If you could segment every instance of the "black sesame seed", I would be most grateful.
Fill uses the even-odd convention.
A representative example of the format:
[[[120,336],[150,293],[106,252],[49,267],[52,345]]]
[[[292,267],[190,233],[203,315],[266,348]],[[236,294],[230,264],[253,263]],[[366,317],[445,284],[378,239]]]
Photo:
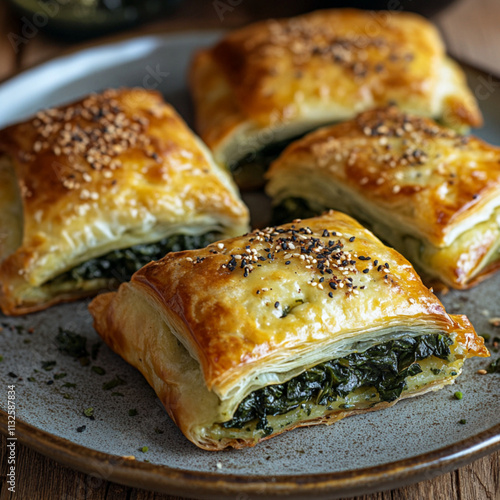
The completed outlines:
[[[373,262],[374,266],[377,266],[378,264],[378,260],[376,260]]]
[[[362,272],[366,274],[367,273],[369,272],[369,269],[367,268],[362,271]]]
[[[275,302],[274,306],[277,310],[278,309],[280,305],[279,301],[277,301],[278,302]]]
[[[322,236],[324,237],[328,237],[329,235],[328,229],[327,231],[326,228],[323,232]]]
[[[336,290],[337,288],[337,286],[335,282],[330,282],[329,285],[332,289]]]
[[[353,235],[350,239],[349,237],[349,241],[351,242],[354,242],[355,238]]]
[[[329,294],[328,294],[330,298],[333,298],[333,292],[329,292]]]

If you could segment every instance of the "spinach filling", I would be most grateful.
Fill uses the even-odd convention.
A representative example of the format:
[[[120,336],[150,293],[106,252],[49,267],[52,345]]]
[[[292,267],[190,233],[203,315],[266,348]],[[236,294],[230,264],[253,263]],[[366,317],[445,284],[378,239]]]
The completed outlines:
[[[342,358],[321,363],[284,383],[265,387],[249,394],[239,405],[232,419],[221,424],[225,428],[241,428],[252,421],[256,421],[256,429],[263,430],[266,435],[272,434],[273,428],[268,424],[267,416],[283,415],[306,403],[327,406],[339,397],[344,398],[357,389],[364,387],[374,387],[379,395],[380,401],[392,402],[398,398],[407,386],[406,378],[423,372],[417,361],[433,356],[447,360],[450,353],[450,346],[454,342],[449,338],[440,334],[427,334],[416,337],[407,337],[391,341],[372,347],[361,353],[354,353]]]
[[[233,162],[228,165],[231,172],[237,180],[243,180],[245,185],[263,181],[263,177],[270,165],[282,152],[289,144],[303,137],[307,133],[303,133],[294,137],[273,142],[263,147],[259,150],[250,152],[238,160]],[[248,167],[251,167],[251,172],[246,172]]]
[[[121,282],[130,280],[131,276],[142,267],[152,261],[160,259],[166,254],[171,252],[201,248],[219,239],[219,233],[211,232],[201,235],[188,235],[180,234],[167,237],[157,242],[148,244],[140,244],[126,249],[114,250],[102,256],[87,261],[71,269],[48,283],[74,281],[78,282],[99,279],[109,279]]]
[[[284,198],[279,204],[273,206],[271,217],[271,225],[279,225],[291,222],[296,219],[304,219],[314,217],[320,215],[325,209],[314,208],[308,201],[302,198],[294,197]]]

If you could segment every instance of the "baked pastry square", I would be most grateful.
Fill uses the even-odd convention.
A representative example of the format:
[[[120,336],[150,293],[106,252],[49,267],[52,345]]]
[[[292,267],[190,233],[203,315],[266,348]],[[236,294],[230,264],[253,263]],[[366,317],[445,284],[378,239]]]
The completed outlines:
[[[265,229],[210,245],[204,249],[169,254],[161,260],[145,266],[115,292],[97,296],[90,305],[96,330],[111,348],[143,373],[182,432],[197,446],[210,450],[248,446],[295,427],[334,422],[346,416],[388,407],[399,400],[441,388],[457,379],[465,358],[489,354],[465,316],[448,316],[439,300],[422,283],[408,261],[347,215],[332,211],[320,217]]]
[[[474,137],[465,137],[438,125],[429,119],[408,115],[391,107],[363,113],[353,120],[317,131],[292,144],[272,166],[268,174],[267,192],[272,196],[280,219],[292,220],[305,208],[305,214],[320,213],[327,207],[341,210],[351,214],[406,256],[426,276],[458,289],[469,288],[500,268],[500,150]],[[293,206],[301,209],[285,214]]]
[[[457,64],[446,56],[443,42],[436,28],[428,21],[418,15],[401,12],[372,12],[349,9],[319,11],[288,19],[263,21],[229,33],[213,47],[198,53],[192,62],[190,83],[195,105],[198,132],[214,153],[218,161],[228,164],[235,173],[237,182],[244,187],[260,181],[262,171],[283,148],[286,142],[320,126],[353,118],[358,113],[371,108],[396,103],[402,110],[441,120],[445,125],[460,129],[480,125],[482,121],[475,99],[467,86],[464,74]]]
[[[101,289],[116,285],[152,259],[163,257],[167,251],[202,246],[219,238],[241,234],[247,230],[248,213],[227,173],[213,161],[209,151],[158,93],[137,89],[122,89],[89,96],[76,103],[40,112],[31,119],[0,131],[0,306],[5,314],[21,314],[42,309],[54,304],[94,293]]]

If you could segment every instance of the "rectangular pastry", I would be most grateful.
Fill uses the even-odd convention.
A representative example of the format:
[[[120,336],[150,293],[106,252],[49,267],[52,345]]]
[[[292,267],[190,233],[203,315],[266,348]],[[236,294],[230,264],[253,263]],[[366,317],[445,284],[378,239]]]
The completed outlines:
[[[349,9],[316,11],[294,18],[259,22],[230,33],[213,47],[199,52],[192,62],[190,84],[195,105],[197,128],[201,136],[214,153],[216,160],[227,164],[235,174],[238,184],[247,187],[262,181],[262,172],[289,141],[320,126],[352,118],[358,113],[371,108],[395,103],[403,110],[438,119],[449,126],[459,129],[480,125],[482,120],[475,99],[469,90],[462,69],[446,56],[444,45],[436,28],[428,21],[418,15],[402,12],[374,12]]]
[[[214,162],[209,151],[158,93],[139,89],[120,89],[92,95],[72,104],[40,112],[33,118],[0,131],[0,306],[5,314],[21,314],[42,309],[54,304],[88,295],[127,279],[140,267],[170,250],[199,247],[220,238],[237,235],[247,230],[248,212],[226,171]]]
[[[332,208],[351,214],[372,230],[378,236],[397,249],[428,277],[458,289],[469,288],[500,268],[500,150],[474,137],[465,137],[438,125],[429,119],[409,115],[390,107],[364,112],[353,120],[316,131],[291,145],[273,164],[268,173],[267,193],[273,198],[277,220],[287,220]]]
[[[465,316],[449,316],[440,302],[422,283],[408,261],[347,215],[331,211],[323,216],[278,227],[272,227],[213,244],[204,249],[167,254],[162,260],[148,264],[115,292],[97,296],[90,305],[96,330],[109,346],[144,375],[181,431],[197,446],[209,450],[246,447],[296,427],[334,422],[349,415],[386,408],[400,400],[440,388],[455,381],[466,358],[489,354]]]

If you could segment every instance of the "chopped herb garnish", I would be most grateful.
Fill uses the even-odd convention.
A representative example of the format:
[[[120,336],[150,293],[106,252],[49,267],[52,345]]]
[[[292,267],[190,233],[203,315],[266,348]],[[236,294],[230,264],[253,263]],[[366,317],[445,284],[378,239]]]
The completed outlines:
[[[88,366],[90,364],[90,360],[89,357],[82,357],[78,359],[82,367]]]
[[[145,453],[149,450],[148,446],[144,446],[140,448],[139,447],[139,451],[143,452],[141,453]]]
[[[83,411],[84,416],[93,420],[95,419],[94,410],[94,408],[90,407]]]
[[[138,411],[135,409],[129,409],[128,413],[130,417],[131,416],[135,416],[138,415]]]
[[[41,367],[46,371],[52,371],[56,364],[56,361],[43,361]]]
[[[99,375],[105,375],[106,371],[102,368],[94,365],[95,366],[92,366],[91,370],[95,373]]]
[[[495,373],[500,373],[500,358],[498,358],[490,363],[486,370],[488,371],[486,372],[490,374]]]
[[[64,383],[62,387],[67,388],[74,388],[76,387],[76,383],[73,383],[68,382]]]
[[[104,389],[102,390],[109,390],[113,389],[118,386],[126,384],[126,381],[122,379],[117,375],[115,378],[103,384],[102,388]]]
[[[462,419],[458,422],[463,425],[467,423],[467,420],[466,419]]]
[[[73,399],[75,398],[71,395],[67,393],[63,393],[63,398],[66,399]]]
[[[83,336],[68,330],[64,330],[63,328],[59,328],[59,332],[55,339],[56,344],[59,351],[72,357],[76,359],[88,356],[88,352],[86,346],[87,339]]]
[[[67,374],[63,372],[64,373],[60,373],[54,374],[54,379],[56,380],[61,379],[67,376]]]
[[[29,377],[26,379],[30,382],[36,382],[36,379],[33,377]]]
[[[456,391],[454,394],[455,399],[459,400],[463,399],[463,393],[459,391]]]
[[[2,362],[4,358],[1,354],[0,357],[0,362]]]

